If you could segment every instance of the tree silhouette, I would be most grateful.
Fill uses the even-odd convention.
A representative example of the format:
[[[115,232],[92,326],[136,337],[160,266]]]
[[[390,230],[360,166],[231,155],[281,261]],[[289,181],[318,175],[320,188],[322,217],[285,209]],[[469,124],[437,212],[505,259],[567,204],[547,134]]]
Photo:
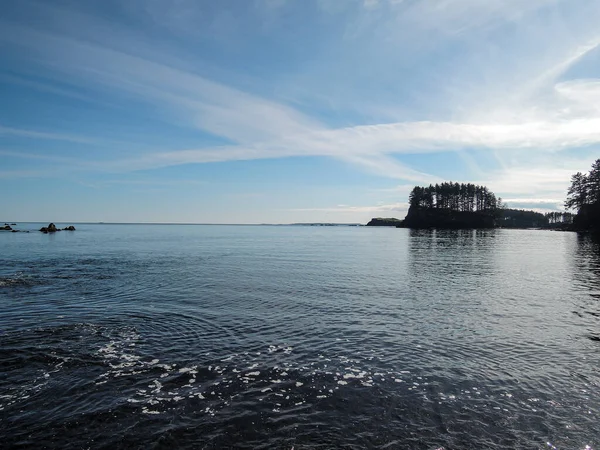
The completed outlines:
[[[587,191],[588,199],[589,203],[594,204],[600,202],[600,159],[598,159],[592,164],[592,168],[587,176]]]
[[[565,209],[574,209],[579,210],[583,205],[588,203],[589,198],[588,193],[588,179],[587,175],[578,172],[571,176],[571,185],[568,190],[567,199],[565,202]]]
[[[549,224],[571,224],[573,221],[573,214],[569,212],[563,212],[557,211],[555,212],[550,212],[545,214],[546,219],[547,219]]]
[[[470,183],[464,184],[465,183],[444,182],[444,183],[433,185],[426,187],[415,186],[409,196],[409,203],[411,207],[420,208],[424,208],[447,209],[455,211],[469,212],[480,211],[496,211],[499,207],[499,202],[495,195],[484,186],[475,185]]]
[[[565,209],[579,211],[585,205],[600,204],[600,159],[597,159],[592,165],[591,171],[587,174],[579,172],[571,176],[571,184],[567,193],[567,198],[565,202]]]

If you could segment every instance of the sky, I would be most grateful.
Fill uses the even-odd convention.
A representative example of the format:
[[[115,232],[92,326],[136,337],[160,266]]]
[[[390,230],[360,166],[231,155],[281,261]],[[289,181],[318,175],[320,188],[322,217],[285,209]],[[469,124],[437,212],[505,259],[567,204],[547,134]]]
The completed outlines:
[[[43,0],[0,1],[0,221],[227,223],[366,222],[372,217],[404,217],[411,187],[444,181],[471,182],[486,185],[511,207],[544,211],[561,210],[572,173],[588,171],[600,151],[600,2],[583,0]]]

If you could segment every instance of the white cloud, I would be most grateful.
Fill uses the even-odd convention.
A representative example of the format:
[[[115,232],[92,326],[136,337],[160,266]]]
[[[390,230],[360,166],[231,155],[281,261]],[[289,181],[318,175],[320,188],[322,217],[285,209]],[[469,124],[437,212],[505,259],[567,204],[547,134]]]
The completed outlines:
[[[343,77],[361,73],[353,89],[341,89],[357,106],[372,111],[386,111],[379,116],[405,116],[403,120],[384,122],[373,112],[373,120],[346,119],[350,126],[334,126],[326,113],[335,110],[339,100],[331,99],[331,108],[318,119],[275,98],[255,94],[247,87],[237,87],[205,77],[202,64],[186,64],[184,55],[172,56],[166,38],[161,46],[140,45],[140,35],[114,24],[116,39],[107,33],[111,24],[77,13],[84,21],[71,21],[64,32],[58,25],[48,24],[48,29],[34,29],[25,25],[1,23],[0,41],[24,52],[22,56],[67,84],[97,92],[114,94],[148,105],[165,119],[225,138],[230,144],[177,150],[158,149],[143,156],[95,164],[105,170],[133,170],[191,163],[303,156],[321,156],[341,159],[380,175],[420,183],[442,181],[433,174],[424,173],[400,162],[394,155],[454,151],[471,148],[494,152],[507,167],[487,173],[485,183],[498,192],[552,200],[568,181],[571,167],[562,168],[556,164],[536,169],[503,161],[503,155],[515,151],[529,152],[544,160],[557,152],[600,143],[600,79],[575,76],[558,80],[598,48],[597,8],[587,6],[580,15],[543,22],[532,18],[533,13],[561,2],[550,0],[428,0],[412,2],[361,0],[350,4],[320,0],[316,3],[329,13],[352,10],[354,18],[345,37],[354,40],[349,51],[347,41],[325,50],[326,72],[317,72],[316,83],[327,84],[328,77],[345,87]],[[464,55],[455,54],[457,60],[439,67],[451,69],[428,80],[430,85],[418,84],[421,96],[412,104],[402,104],[403,96],[394,96],[412,88],[397,69],[412,70],[401,65],[403,58],[421,63],[419,75],[430,75],[422,67],[438,67],[424,56],[454,39],[463,45]],[[151,2],[142,7],[158,22],[163,18],[171,32],[176,24],[191,31],[193,19],[205,11],[185,0],[161,16],[166,4]],[[0,134],[88,143],[88,137],[2,127]],[[504,51],[495,43],[493,30],[508,23],[513,24],[518,41]],[[368,89],[369,75],[393,82],[374,93]],[[265,0],[256,4],[263,8],[275,9],[285,7],[283,0]],[[387,86],[392,86],[390,103],[371,105],[371,97],[387,96]],[[277,92],[278,77],[273,78],[274,87],[263,92]],[[462,156],[475,172],[476,162]],[[542,47],[552,49],[541,55],[535,53]],[[422,108],[421,115],[411,115],[412,109]]]
[[[581,116],[590,115],[595,116],[600,115],[600,79],[580,79],[578,80],[570,80],[556,84],[554,88],[559,95],[571,103],[565,106],[564,114]]]
[[[505,20],[517,20],[529,12],[556,2],[552,0],[530,0],[525,2],[521,0],[488,0],[484,1],[474,0],[424,0],[419,2],[415,2],[403,17],[408,22],[413,22],[426,29],[451,33],[459,33],[464,32],[471,28],[475,28],[487,25],[491,25],[498,21]]]
[[[69,82],[81,85],[117,89],[137,97],[139,101],[149,102],[169,109],[177,118],[198,128],[238,142],[249,142],[293,134],[309,132],[319,128],[318,123],[287,106],[252,95],[210,80],[191,72],[87,42],[16,26],[7,25],[0,37],[23,46],[32,46],[31,50],[44,50],[37,60],[48,69],[61,72],[68,76]]]
[[[49,132],[43,132],[17,128],[7,127],[0,125],[0,136],[7,135],[36,139],[55,140],[86,144],[90,144],[97,143],[98,141],[87,137],[74,135]]]
[[[406,213],[409,207],[408,203],[402,202],[397,202],[399,203],[383,204],[364,206],[359,206],[339,205],[334,207],[314,208],[298,208],[288,209],[291,211],[320,212],[345,213],[395,213],[401,215],[397,213]]]
[[[514,203],[521,204],[519,203],[538,204],[560,204],[564,202],[564,199],[551,199],[529,198],[506,198],[502,200],[508,203]]]

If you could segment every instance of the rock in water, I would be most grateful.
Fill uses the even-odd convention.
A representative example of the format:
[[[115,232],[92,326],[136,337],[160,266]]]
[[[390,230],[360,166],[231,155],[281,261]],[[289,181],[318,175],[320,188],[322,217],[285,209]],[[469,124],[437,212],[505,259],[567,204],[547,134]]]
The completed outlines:
[[[54,223],[50,223],[47,227],[43,227],[39,230],[42,232],[46,233],[60,231],[55,225]]]
[[[59,231],[61,231],[61,229],[56,227],[54,223],[50,223],[47,227],[43,227],[39,230],[44,233],[51,233]],[[74,231],[76,230],[74,226],[73,225],[63,228],[62,230],[70,231]]]

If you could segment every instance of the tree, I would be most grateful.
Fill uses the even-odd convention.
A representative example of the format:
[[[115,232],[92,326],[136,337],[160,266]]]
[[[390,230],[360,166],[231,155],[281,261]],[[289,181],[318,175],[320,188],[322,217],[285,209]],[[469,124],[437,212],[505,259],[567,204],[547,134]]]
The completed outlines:
[[[600,158],[592,163],[592,167],[588,174],[576,173],[571,178],[571,184],[568,190],[565,205],[566,210],[573,209],[577,211],[577,215],[572,218],[573,228],[577,230],[593,230],[600,231]]]
[[[574,209],[579,210],[583,205],[587,204],[590,198],[589,191],[590,186],[587,175],[578,172],[571,177],[571,185],[568,190],[567,198],[565,202],[565,209],[569,210]]]
[[[592,168],[587,176],[587,197],[588,203],[594,204],[600,202],[600,159],[598,159],[592,164]]]
[[[568,224],[572,223],[573,219],[573,213],[556,211],[554,212],[550,212],[545,214],[546,219],[547,219],[549,224]]]
[[[411,207],[420,208],[427,208],[446,209],[464,212],[483,211],[490,212],[495,211],[499,208],[501,204],[494,194],[484,186],[478,186],[471,184],[448,182],[425,187],[415,186],[409,196],[409,202]]]
[[[508,205],[505,203],[501,197],[498,197],[497,202],[497,208],[500,209],[508,209]]]

